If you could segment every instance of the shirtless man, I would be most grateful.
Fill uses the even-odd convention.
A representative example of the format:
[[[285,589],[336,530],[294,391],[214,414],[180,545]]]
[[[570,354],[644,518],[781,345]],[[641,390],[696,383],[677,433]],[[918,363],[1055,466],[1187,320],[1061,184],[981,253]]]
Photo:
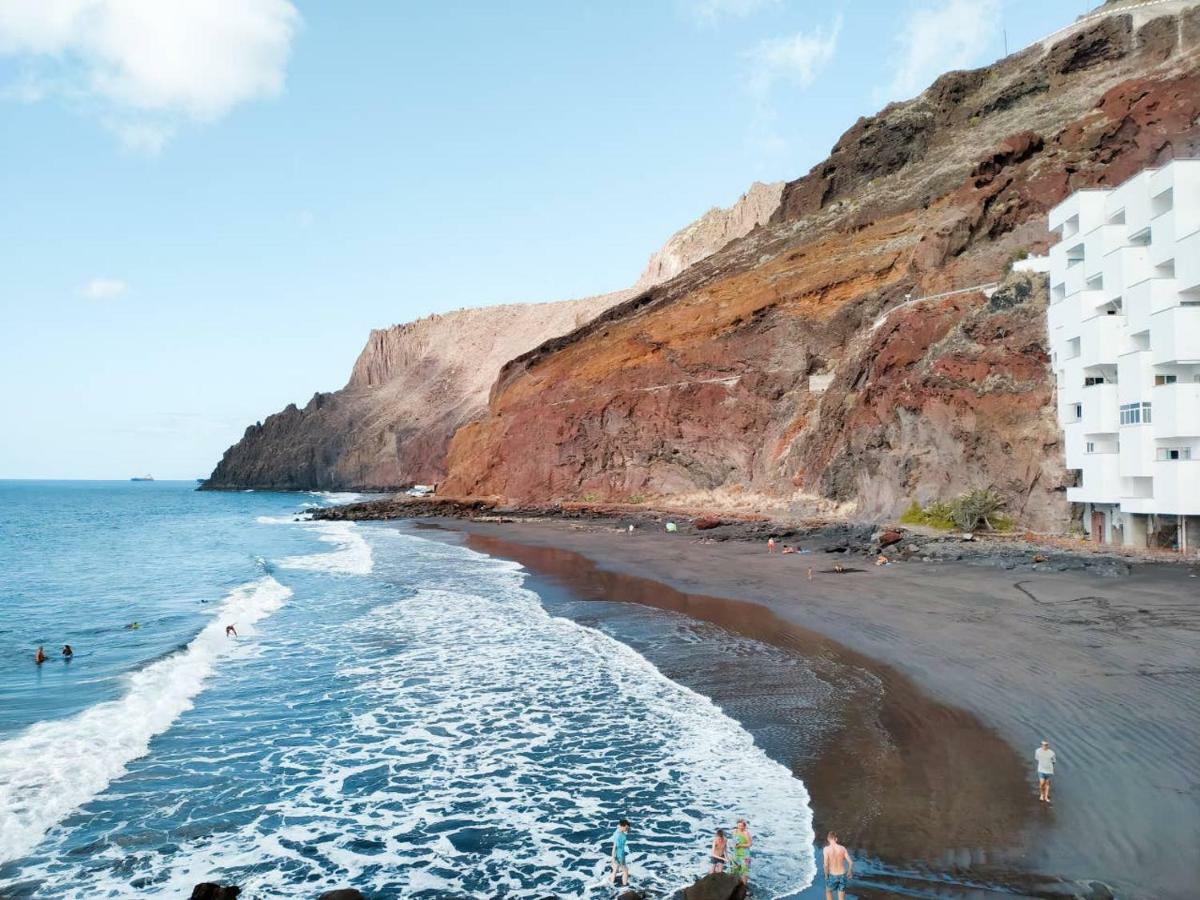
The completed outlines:
[[[835,832],[830,831],[827,836],[827,845],[823,851],[823,862],[826,890],[826,900],[832,900],[833,892],[837,892],[838,900],[844,900],[847,881],[852,878],[853,868],[853,861],[845,848],[838,843],[838,838]]]

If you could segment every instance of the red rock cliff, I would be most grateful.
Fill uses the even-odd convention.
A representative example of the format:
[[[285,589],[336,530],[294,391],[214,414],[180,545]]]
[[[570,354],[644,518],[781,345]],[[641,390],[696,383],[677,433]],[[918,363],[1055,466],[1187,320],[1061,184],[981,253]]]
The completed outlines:
[[[487,417],[459,429],[452,442],[444,493],[522,500],[668,498],[674,501],[892,516],[908,504],[985,483],[1005,491],[1012,511],[1032,527],[1062,526],[1066,507],[1044,327],[1044,294],[1039,286],[1018,279],[990,298],[974,291],[899,307],[908,298],[999,280],[1016,251],[1046,251],[1045,212],[1074,189],[1120,182],[1146,165],[1200,150],[1200,10],[1144,21],[1116,13],[980,70],[946,74],[918,98],[856,122],[821,165],[786,187],[772,221],[666,282],[614,307],[585,326],[509,362],[492,390]]]

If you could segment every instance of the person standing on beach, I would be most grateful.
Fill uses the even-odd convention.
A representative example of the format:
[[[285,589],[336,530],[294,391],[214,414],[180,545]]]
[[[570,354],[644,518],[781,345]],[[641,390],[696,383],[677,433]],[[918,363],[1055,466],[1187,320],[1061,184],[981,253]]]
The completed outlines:
[[[1053,776],[1056,759],[1056,753],[1050,748],[1048,740],[1043,740],[1040,746],[1035,752],[1035,757],[1039,786],[1039,801],[1050,803],[1051,780]]]
[[[739,876],[744,885],[748,885],[751,860],[750,850],[753,840],[747,828],[747,823],[745,819],[738,819],[733,836],[734,846],[732,874]]]
[[[823,866],[826,889],[826,900],[833,900],[833,892],[837,892],[838,900],[844,900],[847,881],[852,878],[853,862],[846,848],[839,843],[837,833],[830,831],[827,835],[827,844],[823,851]]]
[[[629,876],[627,842],[627,837],[631,824],[625,819],[621,819],[616,830],[613,835],[613,846],[611,858],[612,868],[610,883],[615,885],[618,874],[622,875],[622,884],[627,887],[629,883]]]

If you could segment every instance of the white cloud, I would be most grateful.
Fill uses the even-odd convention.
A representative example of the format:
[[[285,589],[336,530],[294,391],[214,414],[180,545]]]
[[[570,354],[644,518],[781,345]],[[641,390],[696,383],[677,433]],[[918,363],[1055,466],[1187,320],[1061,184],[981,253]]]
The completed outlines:
[[[765,96],[776,83],[783,82],[801,88],[809,86],[820,72],[834,57],[843,20],[839,14],[829,29],[819,28],[811,32],[799,32],[793,35],[763,40],[747,55],[751,61],[749,84],[751,92],[760,97]]]
[[[0,0],[0,53],[18,57],[32,67],[17,90],[24,100],[35,100],[49,90],[72,103],[99,114],[102,122],[134,149],[156,151],[184,122],[205,123],[219,119],[239,103],[276,95],[282,90],[287,59],[300,16],[291,0]]]
[[[779,5],[780,0],[681,0],[688,13],[694,18],[701,21],[710,23],[722,18],[738,18],[747,16],[767,7]]]
[[[937,0],[917,8],[909,16],[896,35],[898,59],[895,65],[895,75],[880,100],[912,98],[922,91],[941,73],[978,64],[987,48],[995,45],[1001,28],[1001,0]]]
[[[100,300],[114,299],[123,296],[128,290],[128,285],[124,280],[116,278],[96,277],[88,281],[80,290],[80,294],[87,299]]]

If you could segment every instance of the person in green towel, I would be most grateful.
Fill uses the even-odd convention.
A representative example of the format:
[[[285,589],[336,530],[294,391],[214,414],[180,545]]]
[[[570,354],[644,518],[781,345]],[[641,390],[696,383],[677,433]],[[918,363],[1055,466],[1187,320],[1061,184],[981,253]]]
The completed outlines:
[[[751,848],[753,840],[747,828],[747,823],[745,819],[739,819],[732,836],[733,848],[733,856],[731,873],[739,876],[743,884],[748,885],[751,860]]]

